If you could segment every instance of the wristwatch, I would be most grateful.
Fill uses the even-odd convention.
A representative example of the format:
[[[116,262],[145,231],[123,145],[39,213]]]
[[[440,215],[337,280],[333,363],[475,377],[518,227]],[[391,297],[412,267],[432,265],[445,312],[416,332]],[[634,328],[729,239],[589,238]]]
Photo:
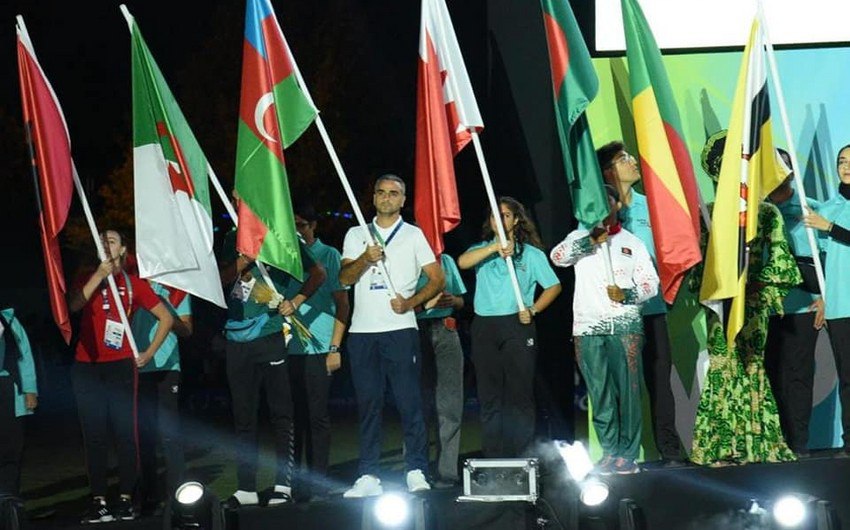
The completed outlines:
[[[331,345],[329,349],[329,353],[338,353],[339,351],[339,346],[335,345]]]

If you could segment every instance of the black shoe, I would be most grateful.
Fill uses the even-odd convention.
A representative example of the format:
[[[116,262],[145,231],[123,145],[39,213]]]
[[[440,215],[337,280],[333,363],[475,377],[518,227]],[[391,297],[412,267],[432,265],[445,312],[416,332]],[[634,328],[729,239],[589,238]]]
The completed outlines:
[[[113,510],[115,520],[129,521],[136,519],[137,515],[131,499],[125,497],[121,497]]]
[[[662,466],[660,467],[667,468],[679,468],[688,466],[688,461],[677,458],[664,458],[662,461]]]
[[[90,524],[115,521],[115,518],[104,500],[94,498],[92,501],[88,510],[80,522],[83,524]]]
[[[293,502],[292,501],[292,496],[287,493],[273,490],[269,493],[266,504],[268,506],[274,506]]]

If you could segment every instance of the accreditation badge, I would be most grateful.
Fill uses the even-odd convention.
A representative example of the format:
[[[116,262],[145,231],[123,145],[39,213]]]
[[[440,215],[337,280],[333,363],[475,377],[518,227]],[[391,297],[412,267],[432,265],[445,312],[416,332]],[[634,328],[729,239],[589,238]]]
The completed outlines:
[[[108,347],[115,350],[120,350],[123,344],[124,332],[124,326],[119,322],[110,319],[106,319],[105,323],[104,340],[104,344]]]
[[[231,293],[231,297],[236,299],[245,304],[250,298],[251,293],[256,283],[256,278],[252,277],[247,281],[240,278],[235,284]]]
[[[372,266],[371,271],[369,287],[370,290],[387,290],[386,280],[380,268],[376,266]]]

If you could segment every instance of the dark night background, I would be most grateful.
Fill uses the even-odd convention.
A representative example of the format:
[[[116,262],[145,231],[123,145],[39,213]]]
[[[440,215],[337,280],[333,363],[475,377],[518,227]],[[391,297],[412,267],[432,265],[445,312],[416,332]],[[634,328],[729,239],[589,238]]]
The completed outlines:
[[[91,0],[76,2],[20,0],[0,4],[0,66],[5,82],[0,93],[0,224],[5,252],[0,268],[0,307],[16,306],[32,335],[36,328],[38,340],[54,344],[60,335],[50,323],[32,183],[22,129],[15,49],[14,15],[23,14],[38,58],[62,105],[69,128],[75,160],[101,228],[132,219],[130,61],[129,31],[115,1]],[[278,18],[355,190],[369,217],[370,184],[379,173],[396,172],[412,186],[415,137],[416,77],[420,4],[412,0],[273,0]],[[497,195],[514,195],[531,209],[549,248],[564,237],[573,224],[555,128],[546,47],[539,2],[526,0],[447,0],[485,124],[482,141]],[[126,2],[224,188],[232,186],[245,3],[231,0],[131,0]],[[554,306],[540,317],[540,373],[550,374],[541,388],[542,431],[568,438],[572,431],[571,277],[560,272],[565,290]],[[318,230],[325,241],[338,246],[351,221],[334,213],[351,211],[314,126],[285,153],[294,198],[309,197],[320,211],[331,212]],[[448,252],[455,257],[477,239],[487,211],[481,175],[471,146],[455,159],[463,218],[461,226],[447,236]],[[81,212],[75,200],[70,223],[76,223],[62,243],[68,278],[91,252],[90,235],[79,229]],[[592,2],[572,2],[587,37],[592,36]],[[199,308],[198,314],[217,318],[214,310]],[[230,228],[228,219],[217,216],[220,229]]]

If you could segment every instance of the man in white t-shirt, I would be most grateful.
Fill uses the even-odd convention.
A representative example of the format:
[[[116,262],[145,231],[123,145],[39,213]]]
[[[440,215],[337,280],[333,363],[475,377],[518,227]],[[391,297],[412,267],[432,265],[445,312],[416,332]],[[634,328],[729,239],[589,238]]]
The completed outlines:
[[[360,476],[343,497],[352,498],[379,495],[384,492],[378,475],[381,449],[381,426],[385,381],[389,380],[403,426],[408,489],[412,492],[431,489],[423,474],[427,467],[427,435],[423,418],[420,390],[420,369],[419,338],[414,308],[439,294],[445,286],[444,274],[420,229],[403,221],[400,212],[405,200],[405,182],[396,175],[380,176],[375,184],[373,202],[377,215],[368,227],[372,237],[359,227],[350,228],[344,239],[340,284],[354,286],[354,308],[347,345],[353,382],[357,398],[360,426]],[[420,274],[427,275],[428,283],[416,293],[416,288]]]

